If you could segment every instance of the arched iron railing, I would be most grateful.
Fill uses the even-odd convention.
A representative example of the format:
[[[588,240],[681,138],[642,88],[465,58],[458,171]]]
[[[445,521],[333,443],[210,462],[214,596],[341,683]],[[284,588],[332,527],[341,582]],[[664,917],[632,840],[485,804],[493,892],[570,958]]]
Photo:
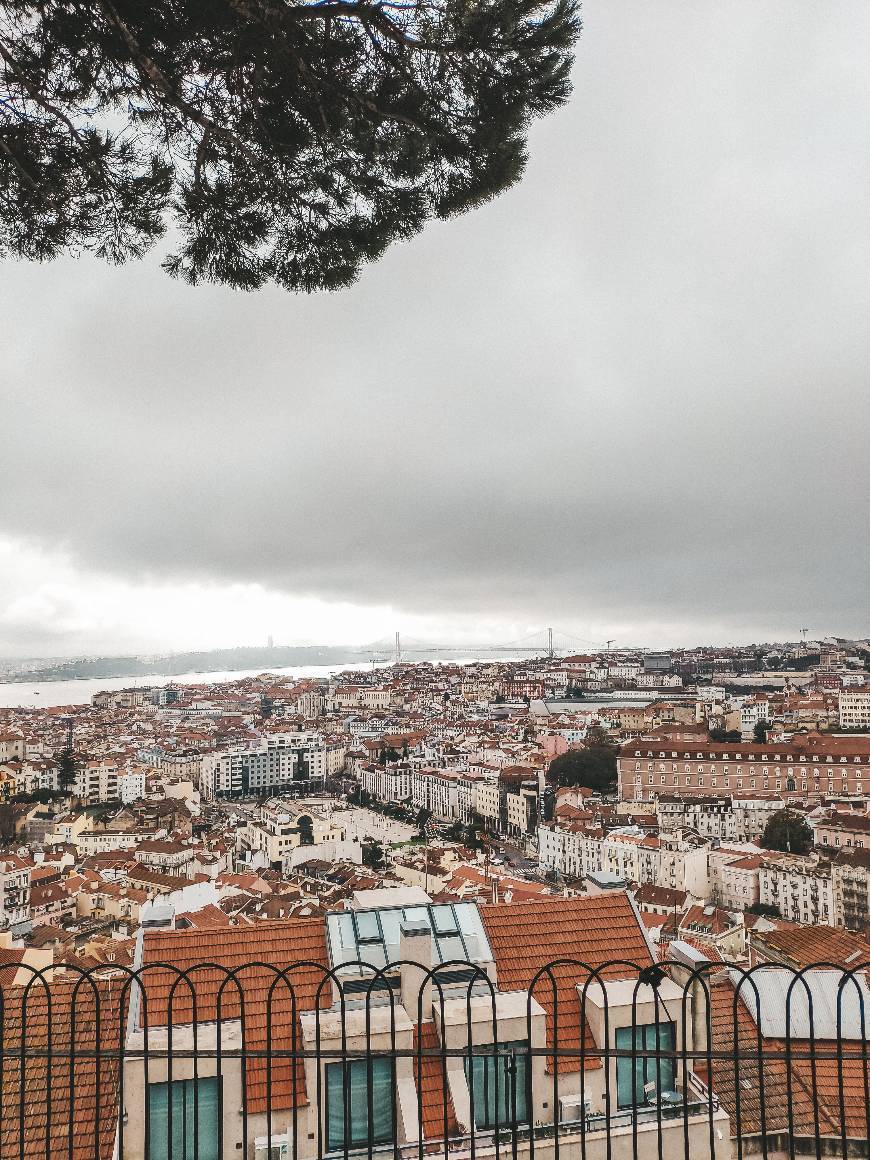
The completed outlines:
[[[205,958],[193,968],[153,962],[138,969],[0,966],[0,1160],[221,1160],[225,1157],[284,1160],[358,1156],[427,1160],[434,1156],[532,1160],[722,1160],[727,1157],[868,1156],[870,1097],[868,963],[818,963],[798,971],[771,963],[753,965],[613,962],[595,966],[559,958],[536,971],[521,990],[501,990],[493,968],[458,960],[429,968],[402,961],[379,969],[360,961],[328,969],[315,960],[276,965],[254,961],[233,968]]]

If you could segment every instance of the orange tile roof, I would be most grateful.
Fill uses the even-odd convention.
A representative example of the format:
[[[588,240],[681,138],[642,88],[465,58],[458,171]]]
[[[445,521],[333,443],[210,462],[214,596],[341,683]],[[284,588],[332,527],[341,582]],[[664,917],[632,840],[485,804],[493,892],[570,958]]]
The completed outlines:
[[[436,1055],[414,1056],[413,1064],[415,1080],[420,1094],[420,1110],[424,1139],[429,1140],[441,1140],[459,1135],[460,1131],[446,1079],[446,1056],[443,1061]],[[438,1050],[441,1046],[435,1023],[430,1022],[415,1026],[413,1044],[415,1050]]]
[[[733,1053],[736,1049],[743,1055],[738,1072],[732,1060],[712,1060],[712,1088],[732,1118],[739,1112],[741,1135],[749,1136],[763,1129],[768,1133],[786,1131],[795,1135],[814,1136],[817,1122],[820,1136],[840,1137],[843,1125],[848,1136],[859,1139],[866,1138],[867,1124],[866,1093],[870,1084],[870,1066],[866,1059],[798,1059],[790,1057],[785,1041],[769,1038],[759,1041],[757,1027],[743,1002],[736,1003],[733,985],[724,977],[711,987],[712,1050]],[[810,1043],[791,1039],[790,1051],[813,1050]],[[816,1049],[837,1047],[835,1043],[816,1041]],[[854,1050],[856,1042],[843,1042],[842,1047]],[[703,1075],[707,1068],[702,1065],[695,1068]]]
[[[543,898],[530,902],[489,905],[479,910],[495,957],[500,991],[526,990],[543,967],[558,960],[570,960],[552,968],[552,975],[541,975],[535,983],[533,995],[546,1012],[548,1044],[557,1033],[560,1046],[581,1047],[581,1001],[576,988],[588,980],[590,971],[604,969],[600,977],[607,979],[629,978],[654,962],[644,932],[626,894],[620,893],[578,898]],[[558,1058],[558,1071],[566,1073],[601,1066],[597,1057],[566,1056]],[[592,1051],[596,1045],[585,1019],[582,1044]],[[547,1068],[554,1068],[552,1057]]]
[[[151,932],[144,939],[144,964],[171,964],[172,970],[148,970],[144,976],[150,1025],[167,1024],[170,990],[180,971],[187,971],[195,992],[195,1015],[199,1021],[216,1019],[218,992],[228,976],[238,980],[238,990],[232,982],[223,987],[220,1017],[225,1020],[240,1018],[239,989],[243,996],[246,1045],[252,1050],[302,1045],[299,1014],[318,1006],[318,989],[329,967],[323,917],[262,921],[253,935],[250,926],[211,929],[205,945],[199,930]],[[296,1061],[295,1076],[292,1060],[272,1060],[270,1080],[266,1059],[248,1059],[246,1070],[249,1112],[265,1112],[271,1095],[272,1108],[287,1108],[307,1104],[302,1060]],[[183,982],[176,987],[172,1005],[172,1023],[190,1022],[193,1014],[190,991]],[[320,992],[320,1007],[327,1007],[332,999],[332,986],[324,985]],[[296,1021],[294,1026],[291,989],[296,1001]],[[286,984],[278,976],[279,971],[285,971]],[[201,968],[205,960],[217,967]]]
[[[751,947],[762,957],[782,961],[798,969],[817,963],[831,963],[848,968],[862,962],[870,962],[870,938],[825,925],[813,926],[796,926],[767,931],[753,931]]]
[[[48,986],[38,982],[28,987],[3,986],[3,1048],[13,1052],[23,1045],[30,1052],[40,1053],[6,1064],[2,1070],[2,1117],[0,1121],[0,1160],[112,1160],[118,1116],[119,1067],[116,1059],[87,1055],[98,1047],[106,1052],[117,1051],[123,1022],[121,1007],[124,978],[100,979],[77,988],[78,973],[67,979],[60,975]]]

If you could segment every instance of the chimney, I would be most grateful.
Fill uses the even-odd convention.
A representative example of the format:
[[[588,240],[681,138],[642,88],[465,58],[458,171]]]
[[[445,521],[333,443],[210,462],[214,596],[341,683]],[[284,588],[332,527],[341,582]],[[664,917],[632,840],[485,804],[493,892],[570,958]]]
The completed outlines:
[[[400,929],[399,958],[401,963],[400,972],[400,996],[402,1005],[413,1022],[417,1023],[419,1010],[424,1022],[431,1018],[432,996],[431,979],[424,980],[424,972],[431,970],[433,963],[433,944],[431,928],[427,920],[404,920]],[[422,1005],[419,1000],[422,988]]]

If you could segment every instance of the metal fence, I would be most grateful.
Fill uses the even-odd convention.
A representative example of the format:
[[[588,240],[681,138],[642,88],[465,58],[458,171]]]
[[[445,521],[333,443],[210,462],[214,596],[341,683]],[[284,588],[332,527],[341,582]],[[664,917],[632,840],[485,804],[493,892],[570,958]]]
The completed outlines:
[[[0,967],[0,1158],[164,1160],[317,1160],[325,1156],[472,1157],[602,1160],[804,1156],[867,1156],[870,1119],[868,962],[848,968],[822,962],[800,971],[771,964],[754,966],[610,963],[595,967],[567,958],[548,964],[526,980],[498,980],[481,965],[457,960],[430,968],[406,961],[377,970],[361,961],[330,970],[318,962],[225,964],[204,960],[192,969],[157,962],[136,969]]]

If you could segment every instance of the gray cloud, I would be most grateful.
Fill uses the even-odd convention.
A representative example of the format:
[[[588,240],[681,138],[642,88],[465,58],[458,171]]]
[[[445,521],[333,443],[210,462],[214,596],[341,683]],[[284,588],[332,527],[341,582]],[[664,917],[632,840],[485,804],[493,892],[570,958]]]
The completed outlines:
[[[273,588],[425,612],[459,610],[546,619],[751,624],[794,634],[804,622],[844,633],[866,633],[869,552],[866,535],[870,265],[870,10],[865,3],[714,3],[587,0],[571,107],[534,128],[528,177],[501,200],[393,250],[348,293],[305,299],[267,290],[253,296],[170,283],[152,260],[117,270],[88,261],[4,268],[2,287],[4,428],[0,528],[66,546],[90,569],[130,577],[257,581]]]

